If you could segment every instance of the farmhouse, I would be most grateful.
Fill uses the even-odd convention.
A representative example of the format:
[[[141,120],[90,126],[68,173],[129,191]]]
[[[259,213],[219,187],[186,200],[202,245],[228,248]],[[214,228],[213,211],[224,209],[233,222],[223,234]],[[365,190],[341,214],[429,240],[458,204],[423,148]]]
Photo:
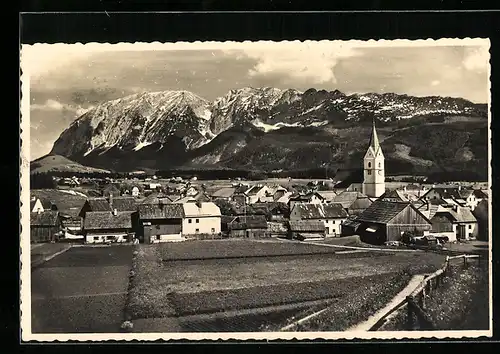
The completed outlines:
[[[331,203],[327,204],[295,204],[290,213],[290,221],[309,220],[323,222],[325,227],[324,231],[326,237],[331,236],[340,236],[342,223],[347,219],[348,215],[342,205],[337,203]]]
[[[314,220],[304,220],[292,221],[292,219],[289,223],[289,238],[296,239],[306,239],[325,238],[325,225],[323,222]]]
[[[85,218],[86,214],[90,212],[105,211],[111,211],[111,208],[107,199],[103,197],[98,197],[96,198],[88,198],[85,202],[80,211],[79,216]]]
[[[245,194],[247,198],[246,203],[251,204],[255,203],[264,198],[269,197],[271,191],[270,191],[269,187],[259,184],[251,187],[246,191],[243,193]]]
[[[142,204],[138,205],[140,224],[140,237],[144,243],[154,243],[181,240],[182,230],[182,221],[184,216],[184,212],[182,204],[176,204],[169,202],[162,198],[158,198],[155,204],[151,199],[147,204]]]
[[[32,212],[30,216],[30,229],[31,243],[37,243],[52,242],[56,241],[57,235],[62,229],[60,217],[59,212],[50,210],[48,211],[42,211]]]
[[[467,240],[476,238],[478,231],[478,223],[476,218],[468,207],[452,206],[454,207],[438,210],[431,219],[433,233],[438,233],[448,237],[450,241],[454,241],[458,239],[463,240]]]
[[[211,202],[196,202],[194,203],[186,203],[182,204],[183,209],[182,232],[183,235],[213,235],[221,233],[221,212],[218,206]]]
[[[131,191],[131,195],[134,197],[138,197],[140,195],[140,191],[138,187],[136,186],[134,186]]]
[[[453,203],[462,206],[466,206],[472,209],[476,207],[479,201],[476,196],[477,195],[481,196],[484,193],[476,192],[473,190],[459,186],[449,186],[446,185],[442,186],[435,186],[430,189],[421,197],[428,200],[433,199],[440,199],[449,204]]]
[[[135,212],[125,211],[116,211],[116,209],[112,211],[95,211],[87,212],[84,221],[85,243],[123,242],[130,242],[134,237],[134,218],[136,218]]]
[[[342,226],[342,236],[359,235],[363,242],[374,244],[382,244],[387,241],[399,241],[402,235],[406,231],[429,232],[432,228],[430,220],[423,215],[413,204],[402,202],[390,202],[377,200],[370,205],[365,211],[356,217],[345,222]]]
[[[137,203],[134,197],[115,197],[111,194],[108,198],[99,197],[95,198],[88,198],[81,209],[79,216],[85,218],[88,212],[105,211],[112,211],[116,209],[118,211],[137,211]]]
[[[30,212],[33,212],[44,211],[44,208],[42,203],[40,199],[35,197],[32,197],[30,201]]]
[[[261,215],[252,215],[248,216],[237,216],[232,219],[227,225],[229,237],[236,238],[263,238],[270,237],[270,233],[268,231],[268,227],[267,222],[265,216]]]

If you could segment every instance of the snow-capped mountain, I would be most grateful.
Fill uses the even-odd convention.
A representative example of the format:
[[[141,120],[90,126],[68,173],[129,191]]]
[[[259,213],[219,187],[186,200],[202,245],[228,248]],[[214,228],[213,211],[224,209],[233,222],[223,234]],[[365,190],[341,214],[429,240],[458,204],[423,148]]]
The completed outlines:
[[[480,124],[486,124],[486,106],[476,104],[460,98],[440,97],[415,97],[406,95],[369,93],[347,95],[337,90],[333,91],[310,89],[303,92],[293,89],[266,88],[244,88],[232,90],[212,103],[188,91],[170,91],[137,94],[101,104],[87,112],[71,124],[55,142],[51,153],[64,156],[84,164],[107,168],[121,168],[125,163],[128,168],[147,163],[149,168],[163,168],[185,164],[238,166],[266,168],[271,166],[275,168],[300,167],[304,164],[320,165],[337,161],[341,163],[356,158],[357,150],[365,148],[358,136],[375,119],[388,137],[404,123],[419,117],[418,124],[444,122],[445,117],[480,118]],[[401,139],[409,139],[405,137],[393,138],[397,146],[396,157],[406,162],[414,156],[416,147],[410,153],[407,146],[401,146]],[[425,152],[424,157],[432,156],[433,152]],[[426,162],[418,166],[432,166]],[[476,141],[470,135],[467,141]],[[435,118],[433,122],[425,120]]]
[[[115,147],[125,150],[132,150],[136,151],[154,143],[164,144],[171,137],[179,137],[188,149],[193,149],[209,142],[214,136],[209,129],[211,117],[211,103],[188,91],[167,91],[138,94],[107,102],[91,109],[71,124],[69,128],[64,131],[54,145],[53,153],[58,153],[68,156],[88,155],[96,152],[103,154],[108,149]]]

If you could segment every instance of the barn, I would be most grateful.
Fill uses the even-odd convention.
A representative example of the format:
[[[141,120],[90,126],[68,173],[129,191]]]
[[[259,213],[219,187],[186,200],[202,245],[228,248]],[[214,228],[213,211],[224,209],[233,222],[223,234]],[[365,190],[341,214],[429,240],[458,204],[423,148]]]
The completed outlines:
[[[59,214],[59,212],[50,210],[48,211],[44,211],[32,212],[30,216],[30,229],[31,243],[38,243],[53,242],[57,240],[57,235],[62,229],[61,220]]]
[[[322,221],[312,220],[300,220],[296,221],[289,221],[289,238],[296,239],[307,239],[324,238],[326,230],[325,225]]]
[[[430,220],[412,204],[408,202],[395,202],[376,200],[366,210],[356,217],[346,220],[342,226],[342,236],[359,235],[362,242],[373,244],[382,244],[387,241],[399,241],[402,235],[406,231],[429,232],[432,228]]]

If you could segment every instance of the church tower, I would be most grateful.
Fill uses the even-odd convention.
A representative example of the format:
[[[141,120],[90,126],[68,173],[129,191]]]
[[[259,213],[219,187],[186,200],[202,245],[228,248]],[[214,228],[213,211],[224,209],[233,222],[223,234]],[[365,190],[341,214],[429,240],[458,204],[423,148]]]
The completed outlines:
[[[372,132],[369,146],[364,158],[364,181],[362,187],[362,192],[369,197],[380,197],[385,191],[385,180],[384,157],[379,142],[375,126],[375,122],[373,122]]]

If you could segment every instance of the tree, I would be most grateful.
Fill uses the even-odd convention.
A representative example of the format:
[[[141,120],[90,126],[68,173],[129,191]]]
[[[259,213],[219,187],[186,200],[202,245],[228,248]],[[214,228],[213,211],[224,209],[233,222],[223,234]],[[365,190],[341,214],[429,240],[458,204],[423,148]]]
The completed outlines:
[[[30,188],[33,189],[51,189],[56,188],[56,185],[54,180],[52,176],[45,173],[35,173],[30,175]]]
[[[219,199],[214,201],[214,203],[218,206],[220,210],[222,215],[226,215],[231,216],[235,214],[235,211],[232,204],[225,200]]]

